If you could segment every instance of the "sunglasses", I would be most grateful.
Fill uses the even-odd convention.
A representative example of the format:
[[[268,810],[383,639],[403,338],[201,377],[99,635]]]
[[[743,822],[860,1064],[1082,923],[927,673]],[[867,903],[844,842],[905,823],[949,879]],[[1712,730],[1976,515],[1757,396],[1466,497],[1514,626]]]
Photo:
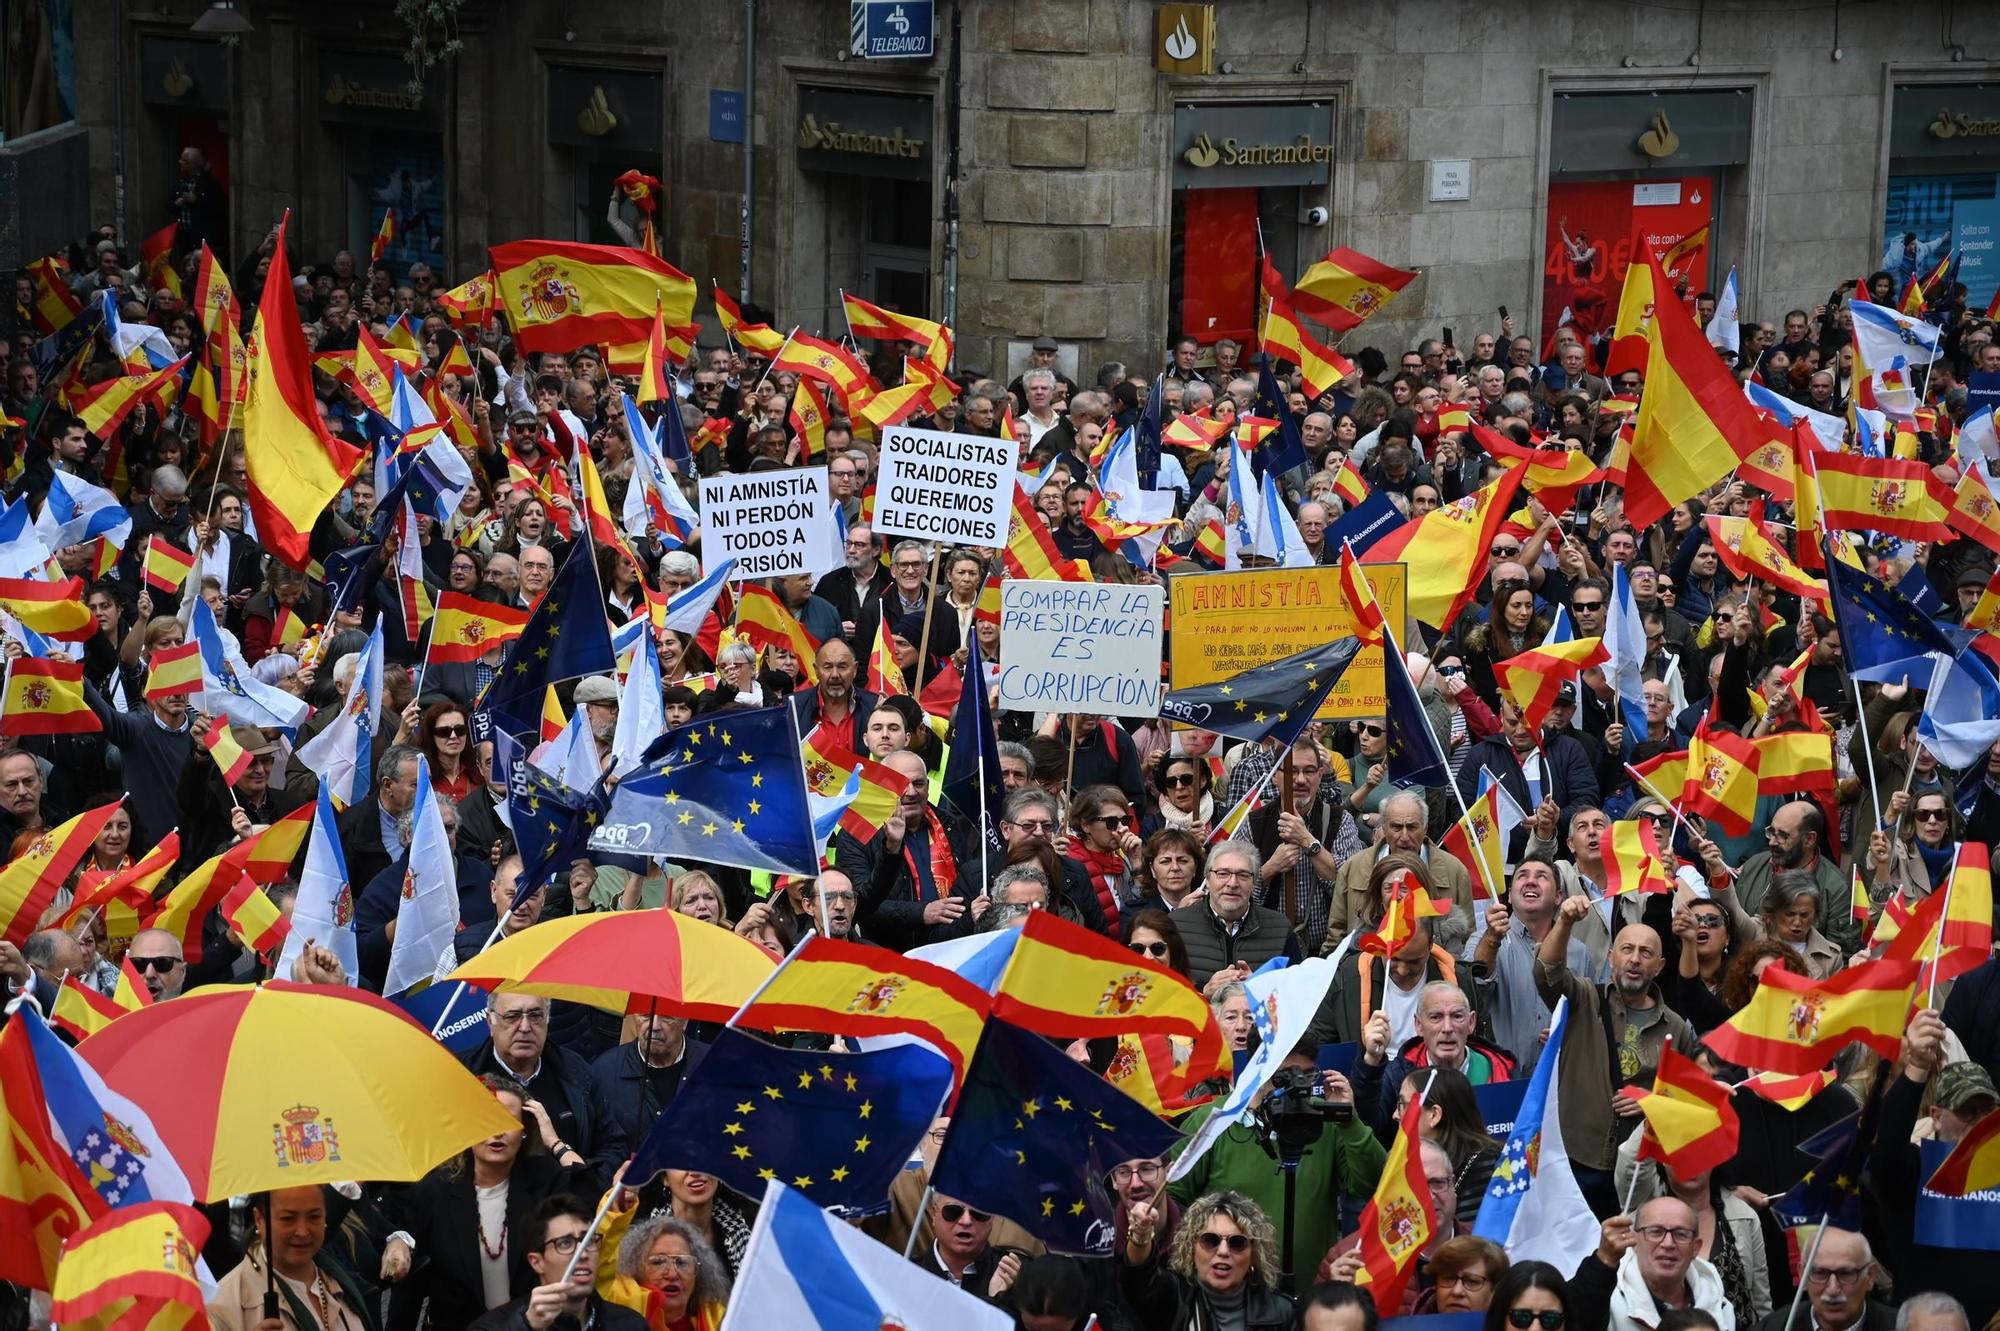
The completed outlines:
[[[975,1222],[984,1222],[991,1219],[990,1214],[958,1203],[948,1203],[940,1206],[940,1216],[947,1223],[955,1224],[968,1213]]]
[[[1165,958],[1169,952],[1168,944],[1162,941],[1148,943],[1138,942],[1127,943],[1128,949],[1139,955]]]
[[[1221,1235],[1210,1232],[1204,1232],[1197,1236],[1196,1242],[1202,1251],[1212,1253],[1225,1248],[1232,1254],[1241,1254],[1248,1249],[1250,1241],[1247,1235],[1241,1234]]]
[[[440,738],[464,737],[467,733],[467,727],[462,724],[457,725],[433,727],[433,735]]]
[[[1386,730],[1383,726],[1365,724],[1358,727],[1358,733],[1367,737],[1380,737],[1386,734]]]
[[[1108,829],[1115,830],[1124,828],[1128,823],[1129,819],[1124,815],[1103,815],[1088,820],[1089,822],[1101,824]]]
[[[183,963],[181,959],[165,956],[157,956],[141,957],[128,954],[127,959],[139,973],[154,971],[168,973]]]
[[[1168,788],[1179,788],[1192,786],[1197,783],[1195,776],[1189,772],[1182,774],[1173,774],[1166,777],[1163,784]]]
[[[1949,811],[1941,809],[1919,809],[1914,811],[1912,817],[1918,821],[1949,821]]]
[[[1565,1314],[1559,1310],[1543,1310],[1539,1312],[1523,1308],[1508,1310],[1507,1320],[1514,1327],[1523,1331],[1539,1322],[1544,1331],[1561,1331],[1565,1323]]]
[[[1517,546],[1508,547],[1500,546],[1494,546],[1489,549],[1489,554],[1496,558],[1505,558],[1517,556],[1521,553],[1523,547]]]
[[[1605,602],[1600,600],[1589,602],[1572,602],[1572,611],[1579,613],[1604,609]]]

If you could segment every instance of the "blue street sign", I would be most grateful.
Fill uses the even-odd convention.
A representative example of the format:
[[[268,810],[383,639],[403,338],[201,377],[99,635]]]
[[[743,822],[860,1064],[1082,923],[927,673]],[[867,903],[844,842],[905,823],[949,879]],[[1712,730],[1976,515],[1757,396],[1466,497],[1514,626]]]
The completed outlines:
[[[723,143],[744,143],[744,125],[743,94],[737,90],[712,89],[710,93],[709,114],[709,137],[711,141]]]
[[[851,0],[853,54],[869,59],[932,58],[935,53],[934,0]]]

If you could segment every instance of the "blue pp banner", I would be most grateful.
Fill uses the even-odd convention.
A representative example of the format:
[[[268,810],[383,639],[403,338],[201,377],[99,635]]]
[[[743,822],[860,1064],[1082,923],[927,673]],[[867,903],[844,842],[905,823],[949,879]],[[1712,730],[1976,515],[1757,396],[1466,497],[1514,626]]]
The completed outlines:
[[[1475,1086],[1474,1091],[1488,1134],[1504,1143],[1512,1132],[1529,1084],[1527,1078],[1519,1080]]]
[[[2000,372],[1982,371],[1971,374],[1967,379],[1966,403],[1968,415],[1974,414],[1986,407],[2000,408]]]
[[[1317,1065],[1322,1070],[1336,1070],[1351,1079],[1358,1054],[1359,1046],[1357,1042],[1321,1045],[1318,1052]]]
[[[1380,1331],[1479,1331],[1485,1320],[1484,1313],[1470,1312],[1406,1316],[1383,1319],[1380,1323]]]
[[[487,1039],[486,993],[478,987],[460,982],[432,983],[412,994],[400,995],[389,1000],[435,1036],[451,1053],[461,1054],[477,1047]],[[446,1016],[448,1006],[449,1015],[442,1030],[438,1029],[439,1018]]]
[[[1358,559],[1364,557],[1370,547],[1406,521],[1385,491],[1375,491],[1361,503],[1350,509],[1328,527],[1324,537],[1327,548],[1337,551],[1343,541],[1350,542]]]
[[[1914,1238],[1917,1243],[1935,1247],[2000,1251],[2000,1189],[1985,1190],[1963,1198],[1946,1197],[1920,1186],[1915,1208]],[[1950,1151],[1950,1144],[1928,1139],[1921,1143],[1920,1179],[1929,1180]]]

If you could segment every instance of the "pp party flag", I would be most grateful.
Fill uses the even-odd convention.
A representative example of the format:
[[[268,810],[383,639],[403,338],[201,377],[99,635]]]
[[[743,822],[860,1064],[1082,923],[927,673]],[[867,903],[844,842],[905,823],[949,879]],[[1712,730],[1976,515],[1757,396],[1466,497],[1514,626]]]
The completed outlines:
[[[1475,896],[1481,899],[1496,899],[1505,892],[1504,869],[1507,846],[1514,830],[1526,817],[1501,783],[1493,780],[1490,771],[1482,769],[1480,776],[1481,794],[1469,804],[1462,818],[1440,839],[1440,844],[1473,870]]]
[[[96,620],[84,602],[85,587],[82,579],[73,577],[58,581],[0,578],[0,607],[26,627],[46,636],[73,642],[85,642],[98,632]]]
[[[128,543],[132,527],[132,518],[118,497],[109,490],[59,470],[52,473],[43,505],[34,520],[34,532],[51,553],[101,537],[122,548]]]
[[[351,984],[359,984],[358,944],[354,923],[354,896],[339,835],[330,781],[321,779],[312,827],[291,919],[292,927],[273,972],[289,976],[294,962],[310,942],[325,947],[339,959]]]
[[[225,784],[233,788],[251,765],[251,753],[235,740],[229,725],[220,720],[209,725],[200,737],[200,742],[220,773]]]
[[[1399,291],[1415,278],[1417,273],[1394,268],[1344,246],[1334,250],[1308,268],[1295,285],[1292,298],[1299,311],[1344,335],[1380,310]]]
[[[1958,1141],[1933,1173],[1925,1187],[1947,1197],[1964,1197],[2000,1186],[2000,1114],[1989,1111]]]
[[[398,231],[397,216],[394,208],[387,208],[371,244],[370,251],[370,264],[379,264]]]
[[[1871,458],[1859,454],[1829,453],[1812,457],[1823,526],[1827,531],[1856,530],[1880,532],[1913,540],[1949,540],[1948,514],[1952,501],[1925,463],[1891,458]]]
[[[1716,1082],[1691,1059],[1677,1051],[1670,1040],[1664,1046],[1651,1090],[1630,1089],[1646,1121],[1646,1130],[1638,1149],[1639,1158],[1660,1161],[1674,1176],[1685,1179],[1714,1168],[1735,1157],[1740,1133],[1740,1121],[1731,1101],[1730,1089]]]
[[[1689,745],[1681,803],[1684,812],[1713,820],[1730,836],[1745,836],[1753,823],[1758,792],[1758,752],[1750,740],[1729,732],[1713,729],[1713,713],[1704,717]]]
[[[1510,1134],[1499,1156],[1471,1231],[1503,1246],[1512,1261],[1545,1260],[1568,1272],[1598,1245],[1598,1226],[1576,1183],[1561,1135],[1557,1071],[1571,1011],[1566,997],[1556,1004],[1541,1055],[1536,1062]]]
[[[1417,920],[1440,917],[1449,913],[1417,884],[1413,876],[1405,870],[1397,870],[1385,884],[1385,898],[1382,918],[1376,927],[1361,936],[1358,945],[1362,952],[1382,958],[1392,957],[1416,935]]]
[[[475,662],[487,652],[518,637],[528,621],[530,611],[447,589],[439,594],[431,624],[431,636],[427,660],[436,664]]]
[[[1667,893],[1674,889],[1664,870],[1659,844],[1652,823],[1646,818],[1615,821],[1611,824],[1609,837],[1601,842],[1605,880],[1603,886],[1604,897],[1613,897],[1636,893]]]
[[[1676,299],[1656,300],[1649,330],[1644,394],[1636,417],[1626,476],[1626,513],[1636,530],[1662,519],[1673,506],[1697,495],[1738,465],[1765,437],[1732,374],[1704,339],[1688,310]],[[1654,258],[1646,256],[1657,292],[1670,289]]]
[[[428,760],[419,759],[417,791],[412,809],[412,833],[406,857],[392,949],[382,990],[385,995],[399,994],[431,978],[460,925],[456,855],[451,834],[446,830],[429,774]]]
[[[380,710],[384,705],[384,632],[379,618],[359,656],[335,717],[297,752],[301,761],[330,787],[336,807],[345,808],[363,803],[373,797],[375,781],[375,741],[381,722]]]
[[[101,733],[103,725],[85,699],[82,661],[65,662],[21,656],[6,664],[4,695],[0,693],[0,735],[13,736]]]
[[[1494,536],[1508,518],[1527,468],[1515,464],[1477,491],[1446,504],[1387,533],[1368,550],[1371,562],[1404,562],[1407,566],[1407,602],[1410,615],[1433,628],[1448,629],[1475,595]]]
[[[801,943],[735,1016],[734,1025],[757,1030],[803,1030],[847,1037],[910,1035],[925,1041],[951,1062],[955,1082],[964,1078],[992,1001],[987,992],[944,967],[875,947],[816,935]]]
[[[302,569],[307,561],[309,537],[314,525],[365,457],[363,451],[333,436],[320,416],[298,315],[286,247],[289,214],[281,223],[259,306],[249,366],[247,394],[241,418],[245,432],[250,504],[259,541],[289,567]]]
[[[307,702],[254,677],[240,658],[229,655],[207,602],[196,596],[191,603],[189,625],[193,640],[200,645],[203,679],[200,708],[213,717],[228,719],[257,728],[269,727],[292,731],[305,721],[311,710]]]
[[[1001,1020],[988,1022],[951,1113],[951,1122],[929,1180],[936,1192],[1013,1221],[1055,1251],[1092,1255],[1109,1254],[1118,1207],[1105,1182],[1113,1168],[1127,1160],[1160,1157],[1179,1139],[1180,1132],[1040,1035]]]
[[[545,240],[521,240],[491,247],[492,269],[500,299],[519,346],[530,352],[566,352],[585,345],[644,344],[657,313],[669,325],[684,326],[692,323],[696,289],[694,281],[662,259],[631,248]]]
[[[1520,710],[1531,733],[1538,736],[1563,684],[1573,684],[1581,671],[1609,660],[1601,637],[1593,636],[1531,648],[1496,664],[1494,669],[1502,694]]]
[[[1400,1309],[1403,1290],[1415,1268],[1419,1252],[1437,1232],[1440,1221],[1423,1167],[1420,1131],[1425,1095],[1413,1096],[1400,1117],[1400,1130],[1395,1134],[1376,1189],[1359,1220],[1361,1266],[1353,1282],[1372,1291],[1379,1315],[1388,1316]],[[1541,1064],[1553,1064],[1556,1060],[1544,1057]]]
[[[114,994],[105,996],[79,978],[72,976],[65,979],[50,1016],[52,1024],[79,1042],[107,1026],[119,1017],[151,1003],[150,991],[136,972],[129,958],[122,963]]]
[[[1198,991],[1176,972],[1045,910],[1027,916],[995,994],[993,1016],[1043,1034],[1074,1039],[1139,1032],[1188,1037],[1195,1041],[1190,1067],[1200,1076],[1226,1071],[1230,1064],[1215,1017]]]
[[[1836,1080],[1836,1071],[1829,1067],[1814,1073],[1791,1075],[1764,1072],[1750,1075],[1740,1085],[1761,1098],[1790,1111],[1796,1111],[1815,1098]]]
[[[142,565],[143,576],[148,585],[165,592],[179,592],[196,563],[193,553],[182,549],[164,536],[156,534],[148,537]]]
[[[211,1227],[200,1211],[184,1203],[160,1201],[122,1208],[101,1217],[66,1241],[52,1287],[50,1316],[74,1331],[179,1331],[191,1327],[206,1330],[208,1320],[204,1306],[206,1287],[196,1264]]]
[[[1920,679],[1927,664],[1913,660],[1937,651],[1955,657],[1959,649],[1941,628],[1901,593],[1873,575],[1840,558],[1830,540],[1824,545],[1826,578],[1833,615],[1839,627],[1843,661],[1854,678],[1892,683],[1907,674]]]
[[[62,1243],[109,1209],[52,1131],[29,1027],[40,1024],[31,1004],[18,1004],[18,1010],[0,1026],[0,1277],[30,1289],[53,1288]]]
[[[772,1180],[799,1189],[818,1206],[845,1206],[863,1214],[882,1209],[890,1186],[950,1094],[952,1075],[946,1058],[914,1042],[848,1053],[777,1048],[740,1029],[725,1026],[639,1145],[625,1174],[637,1184],[666,1168],[701,1169],[755,1200]]]
[[[1760,524],[1743,517],[1708,515],[1703,519],[1717,556],[1733,576],[1739,580],[1758,579],[1802,597],[1822,599],[1826,596],[1826,583],[1813,577],[1797,564]]]
[[[1011,1331],[1015,1324],[1012,1314],[929,1272],[847,1223],[839,1214],[823,1209],[812,1188],[796,1188],[774,1178],[766,1188],[719,1331],[767,1331],[775,1327],[800,1331],[859,1331],[901,1327],[913,1331]]]
[[[1994,939],[1990,850],[1985,842],[1960,841],[1950,877],[1915,906],[1906,922],[1882,952],[1885,959],[1917,962],[1923,967],[1918,982],[1929,988],[1979,967],[1990,957]]]
[[[1705,1042],[1722,1059],[1754,1069],[1793,1074],[1816,1072],[1851,1042],[1861,1042],[1891,1060],[1896,1056],[1917,977],[1916,962],[1881,959],[1843,969],[1821,982],[1773,967],[1767,968],[1749,1004],[1708,1035]]]

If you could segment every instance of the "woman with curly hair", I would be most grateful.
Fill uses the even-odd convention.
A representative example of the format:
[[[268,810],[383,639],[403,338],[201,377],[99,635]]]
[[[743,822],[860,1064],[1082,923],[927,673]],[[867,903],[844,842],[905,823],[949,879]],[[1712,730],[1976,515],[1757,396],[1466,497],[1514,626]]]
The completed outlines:
[[[1255,1203],[1240,1192],[1222,1191],[1201,1197],[1187,1207],[1164,1262],[1151,1261],[1161,1211],[1156,1204],[1136,1203],[1130,1209],[1120,1274],[1122,1287],[1143,1325],[1163,1331],[1202,1331],[1221,1326],[1240,1327],[1247,1331],[1288,1331],[1296,1317],[1292,1298],[1277,1291],[1280,1269],[1273,1223]]]
[[[656,1215],[633,1223],[630,1208],[607,1215],[606,1246],[617,1243],[617,1262],[612,1270],[599,1269],[598,1292],[605,1300],[643,1313],[652,1331],[715,1331],[721,1325],[731,1290],[731,1277],[714,1249],[691,1224],[672,1215]]]

